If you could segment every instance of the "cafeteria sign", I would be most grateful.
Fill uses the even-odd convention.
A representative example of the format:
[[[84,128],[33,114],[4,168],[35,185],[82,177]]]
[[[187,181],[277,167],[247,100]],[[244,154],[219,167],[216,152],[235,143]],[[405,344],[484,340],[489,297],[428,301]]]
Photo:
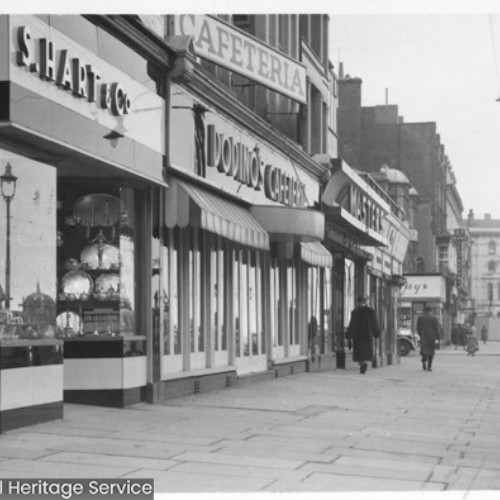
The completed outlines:
[[[272,49],[257,39],[213,17],[201,15],[180,15],[175,17],[175,34],[192,36],[196,54],[228,69],[260,83],[301,103],[306,103],[306,70],[304,66],[293,59]]]

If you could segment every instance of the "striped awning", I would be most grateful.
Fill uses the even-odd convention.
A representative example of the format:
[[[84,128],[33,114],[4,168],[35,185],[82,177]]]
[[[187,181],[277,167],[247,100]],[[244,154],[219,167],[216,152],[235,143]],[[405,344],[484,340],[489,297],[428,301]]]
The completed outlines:
[[[185,227],[189,225],[209,231],[240,244],[260,249],[269,249],[269,235],[250,213],[247,209],[233,202],[206,189],[179,179],[169,179],[165,207],[165,226],[170,227]]]
[[[317,242],[301,242],[300,245],[300,251],[301,259],[309,264],[314,266],[325,267],[332,267],[333,260],[332,255],[321,243]]]

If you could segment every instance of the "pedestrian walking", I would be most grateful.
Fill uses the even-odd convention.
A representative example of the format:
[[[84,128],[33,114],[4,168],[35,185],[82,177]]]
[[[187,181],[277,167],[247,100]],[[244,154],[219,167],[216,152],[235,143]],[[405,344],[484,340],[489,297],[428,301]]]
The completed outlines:
[[[374,309],[367,305],[367,299],[364,297],[358,297],[357,302],[357,307],[352,311],[348,331],[348,338],[352,339],[353,347],[353,360],[359,362],[360,374],[365,374],[367,369],[367,361],[373,361],[373,338],[378,338],[380,335],[380,329],[377,322]]]
[[[479,349],[479,342],[477,336],[475,332],[475,328],[471,328],[470,332],[468,334],[467,339],[467,343],[465,348],[468,356],[474,356],[475,354]]]
[[[483,325],[481,329],[481,340],[482,340],[485,345],[488,339],[488,328],[485,326],[487,325]]]
[[[432,364],[435,353],[435,345],[436,341],[439,337],[440,325],[437,317],[432,314],[432,307],[427,305],[424,309],[424,313],[417,319],[417,332],[420,338],[420,351],[422,363],[422,370],[432,371]]]

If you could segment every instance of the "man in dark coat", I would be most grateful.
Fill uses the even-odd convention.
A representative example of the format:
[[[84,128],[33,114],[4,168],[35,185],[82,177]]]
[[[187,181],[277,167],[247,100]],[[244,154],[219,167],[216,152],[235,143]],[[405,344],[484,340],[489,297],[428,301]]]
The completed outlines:
[[[438,319],[431,312],[433,307],[429,306],[426,306],[422,315],[417,319],[417,332],[420,337],[420,351],[422,363],[422,370],[432,371],[432,363],[435,352],[435,344],[437,339],[439,339],[439,335],[440,327]]]
[[[348,338],[352,339],[353,345],[353,360],[358,362],[360,367],[360,373],[365,374],[367,367],[367,361],[373,361],[373,337],[378,338],[380,335],[380,329],[377,323],[375,311],[366,304],[366,298],[360,296],[357,301],[358,305],[352,312],[347,334]]]

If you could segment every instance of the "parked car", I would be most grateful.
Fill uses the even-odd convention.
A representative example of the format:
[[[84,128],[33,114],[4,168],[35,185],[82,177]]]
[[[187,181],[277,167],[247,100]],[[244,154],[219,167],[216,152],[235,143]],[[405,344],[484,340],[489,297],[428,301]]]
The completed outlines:
[[[399,356],[405,356],[409,354],[409,353],[417,348],[417,340],[411,329],[401,328],[397,330],[397,347]]]

